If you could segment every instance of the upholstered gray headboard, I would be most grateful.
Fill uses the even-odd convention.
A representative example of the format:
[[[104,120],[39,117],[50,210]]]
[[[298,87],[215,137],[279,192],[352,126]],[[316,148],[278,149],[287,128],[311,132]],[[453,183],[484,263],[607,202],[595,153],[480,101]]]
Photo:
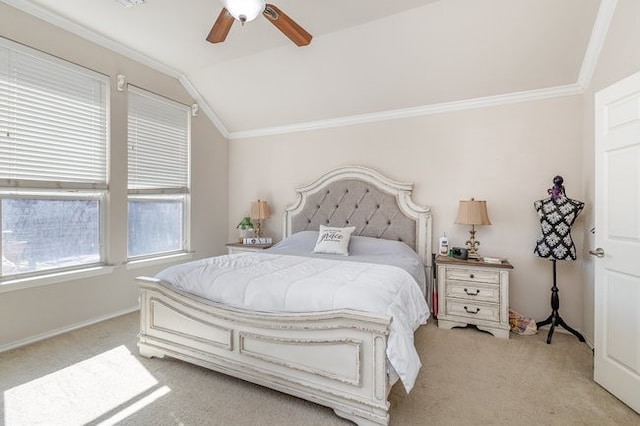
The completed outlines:
[[[431,216],[429,208],[416,205],[412,200],[412,184],[396,182],[386,178],[377,172],[363,167],[349,166],[330,171],[311,184],[297,188],[297,202],[285,209],[284,237],[305,230],[319,230],[319,225],[334,226],[355,226],[354,235],[404,241],[420,255],[427,266],[431,266]]]
[[[325,186],[322,190],[307,196],[305,208],[292,218],[292,233],[307,230],[318,230],[320,225],[343,227],[348,226],[355,226],[354,235],[359,235],[371,237],[403,241],[415,249],[416,245],[416,222],[404,215],[398,206],[395,196],[385,193],[370,183],[354,179],[345,179],[332,182]]]

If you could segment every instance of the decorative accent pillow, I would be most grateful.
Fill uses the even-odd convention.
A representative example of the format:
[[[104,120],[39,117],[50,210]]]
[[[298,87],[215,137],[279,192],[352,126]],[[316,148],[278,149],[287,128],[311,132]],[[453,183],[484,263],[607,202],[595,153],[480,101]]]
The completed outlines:
[[[351,233],[355,231],[355,227],[346,227],[342,228],[336,227],[329,227],[322,225],[320,225],[319,235],[313,252],[319,253],[332,254],[336,254],[348,256],[349,254],[348,249]]]

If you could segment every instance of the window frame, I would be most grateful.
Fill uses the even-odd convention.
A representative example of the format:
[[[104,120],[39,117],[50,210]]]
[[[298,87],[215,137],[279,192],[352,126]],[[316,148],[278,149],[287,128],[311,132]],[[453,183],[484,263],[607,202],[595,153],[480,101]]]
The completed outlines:
[[[19,55],[25,55],[36,60],[36,66],[46,67],[51,64],[53,73],[56,67],[62,67],[66,71],[87,77],[93,81],[101,91],[100,103],[98,104],[103,115],[98,123],[101,130],[99,150],[104,154],[103,161],[100,166],[99,181],[87,178],[76,180],[49,175],[42,180],[5,178],[0,178],[0,198],[5,199],[19,198],[65,200],[95,200],[98,204],[98,261],[65,267],[52,268],[38,271],[0,275],[0,293],[63,281],[81,277],[98,275],[109,272],[114,268],[106,263],[108,255],[107,250],[109,237],[107,227],[108,219],[111,141],[110,77],[98,72],[63,59],[4,38],[0,36],[0,48],[5,49],[10,56],[12,51]],[[8,109],[6,117],[7,135],[9,138],[12,122],[12,109]],[[11,93],[16,93],[12,88],[12,79],[0,83],[0,89],[4,83]],[[18,86],[18,91],[38,86]],[[2,243],[0,239],[0,253],[2,253]],[[65,74],[61,73],[57,78]]]
[[[127,257],[128,262],[135,262],[160,258],[182,254],[191,253],[189,245],[190,241],[190,193],[177,193],[173,194],[165,193],[143,193],[127,194],[127,211],[129,210],[129,201],[138,201],[161,202],[174,199],[183,198],[182,203],[182,248],[177,250],[158,252],[142,255],[130,256],[128,247],[129,239],[129,228],[127,223]],[[127,215],[127,221],[128,223],[128,213]]]
[[[127,155],[131,150],[132,141],[128,138],[131,131],[130,119],[131,113],[131,94],[143,96],[164,104],[171,108],[178,108],[187,117],[186,128],[186,182],[184,187],[129,188],[129,181],[131,170],[127,166],[127,213],[129,210],[129,204],[131,200],[154,201],[162,202],[167,200],[182,198],[182,234],[182,247],[178,250],[159,252],[133,256],[129,255],[129,242],[130,238],[128,218],[127,214],[127,264],[136,264],[166,258],[170,258],[191,253],[191,192],[192,188],[191,173],[192,161],[191,157],[192,147],[192,120],[191,107],[169,98],[136,86],[129,84],[127,89],[129,104],[127,114]],[[131,164],[128,158],[127,165]]]
[[[18,274],[4,275],[0,276],[0,285],[6,282],[18,281],[24,279],[31,279],[47,275],[63,273],[84,269],[90,269],[105,265],[106,251],[106,204],[107,194],[103,191],[60,191],[32,190],[8,191],[2,188],[0,191],[0,200],[5,199],[45,199],[87,201],[98,201],[98,209],[99,230],[98,253],[99,259],[97,262],[85,263],[66,267],[52,268],[39,271],[27,272]],[[0,254],[1,252],[3,243],[0,239]],[[0,220],[2,217],[1,211],[2,206],[0,202]]]

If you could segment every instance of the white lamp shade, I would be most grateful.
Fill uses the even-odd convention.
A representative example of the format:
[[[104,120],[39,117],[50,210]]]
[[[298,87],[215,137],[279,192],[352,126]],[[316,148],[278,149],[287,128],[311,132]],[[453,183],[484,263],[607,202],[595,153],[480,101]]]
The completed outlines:
[[[264,11],[266,4],[266,0],[222,0],[223,5],[235,19],[248,22],[253,20]]]

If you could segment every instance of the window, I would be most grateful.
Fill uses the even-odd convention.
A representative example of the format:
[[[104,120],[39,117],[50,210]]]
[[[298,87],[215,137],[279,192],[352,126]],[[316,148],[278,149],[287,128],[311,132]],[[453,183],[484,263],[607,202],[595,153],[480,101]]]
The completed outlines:
[[[26,275],[35,275],[54,270],[74,269],[103,263],[104,207],[108,178],[108,125],[107,116],[108,78],[94,72],[4,39],[0,38],[0,216],[2,235],[0,242],[2,261],[0,280],[4,281]]]
[[[128,258],[146,257],[188,251],[189,198],[190,188],[189,168],[190,164],[190,108],[183,105],[129,85],[128,137]]]

